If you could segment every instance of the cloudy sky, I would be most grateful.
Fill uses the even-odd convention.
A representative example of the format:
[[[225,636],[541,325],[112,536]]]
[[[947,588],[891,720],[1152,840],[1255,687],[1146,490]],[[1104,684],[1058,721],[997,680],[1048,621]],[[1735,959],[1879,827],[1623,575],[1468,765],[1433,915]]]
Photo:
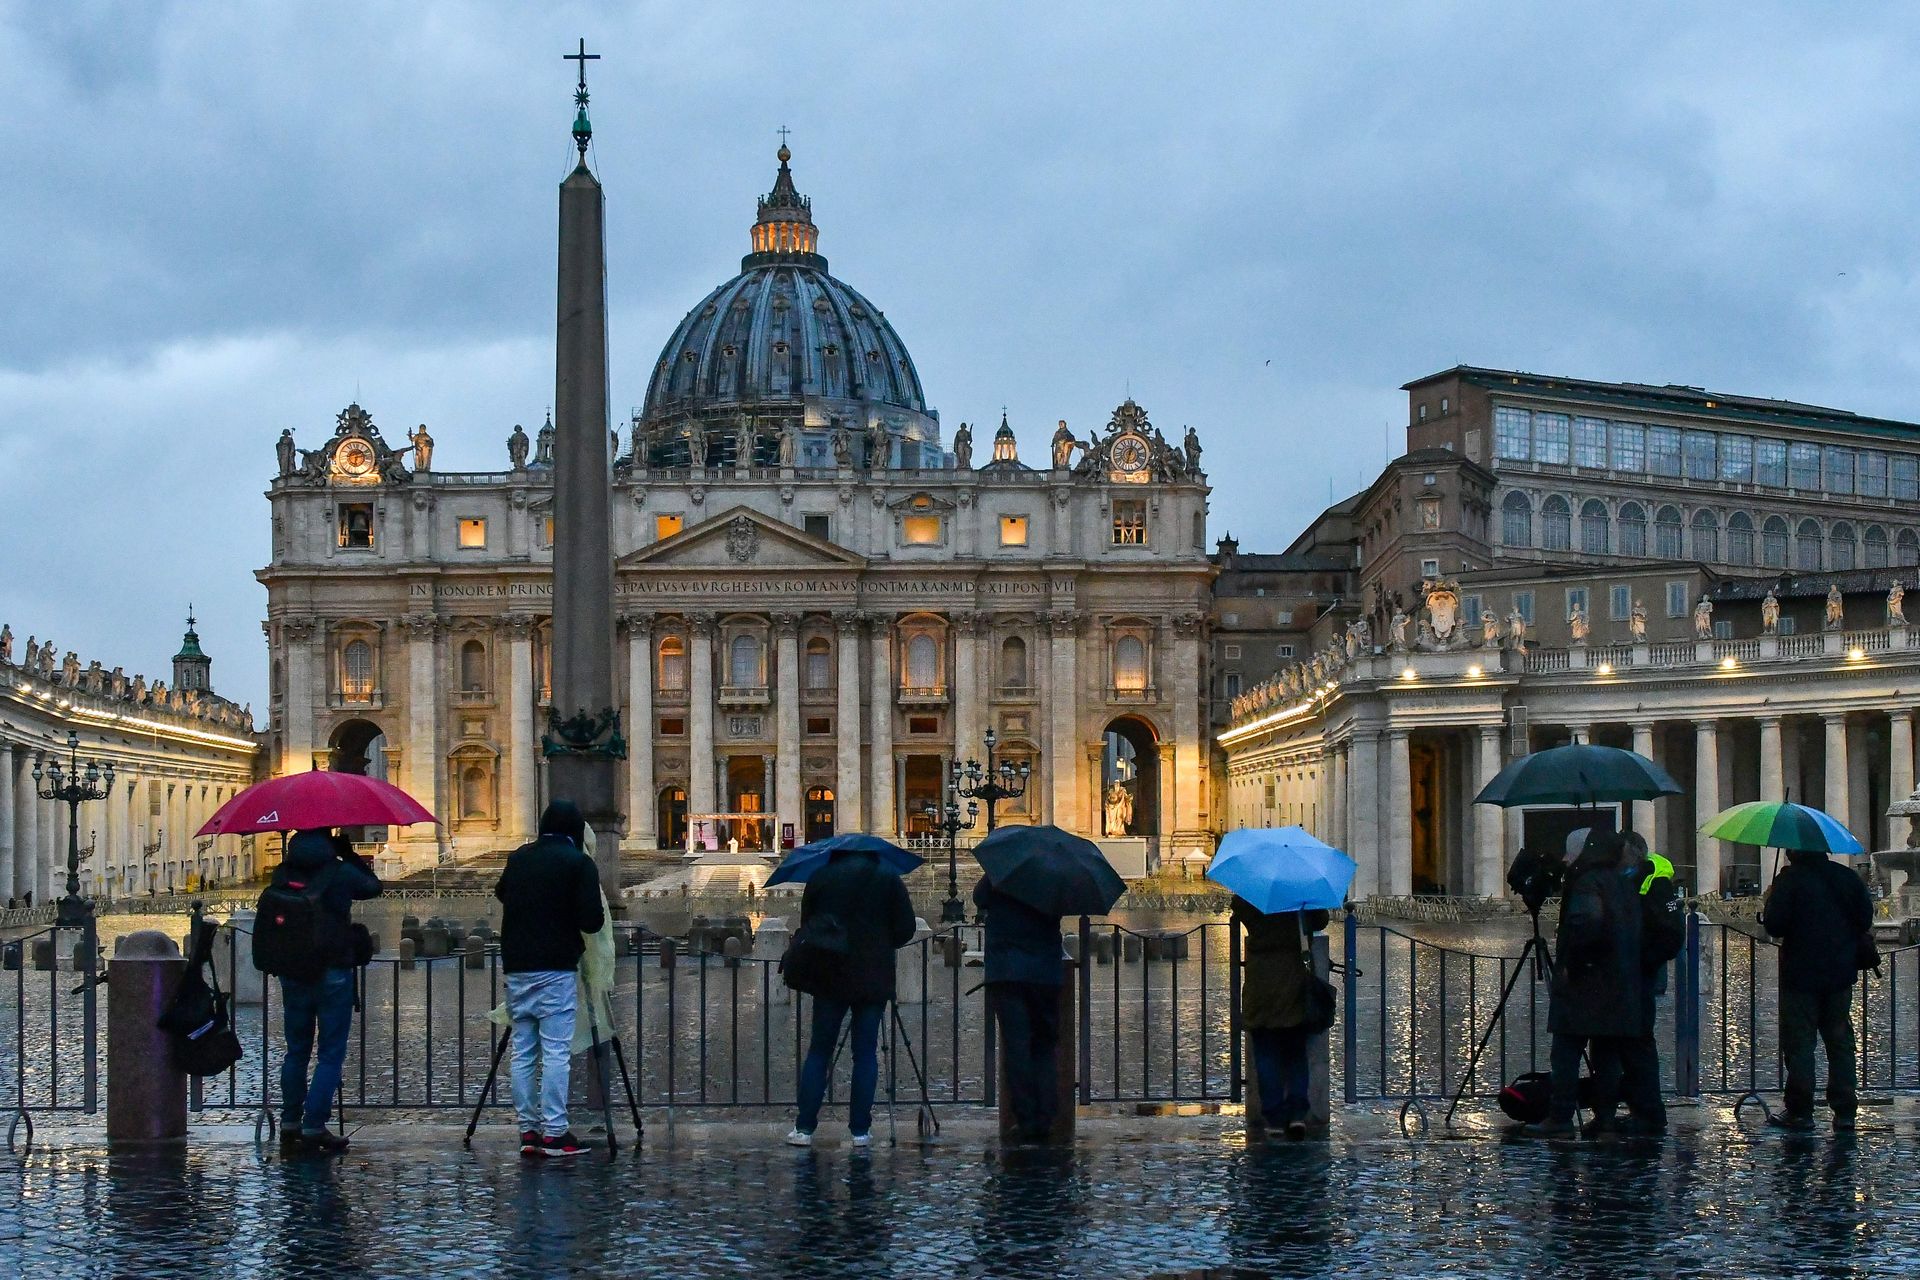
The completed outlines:
[[[784,123],[834,271],[887,310],[948,427],[1009,415],[1031,454],[1063,416],[1084,436],[1130,391],[1170,435],[1195,425],[1214,481],[1212,531],[1275,548],[1330,497],[1361,487],[1400,438],[1406,380],[1460,362],[1790,397],[1915,419],[1920,14],[1901,6],[1621,3],[1124,4],[954,5],[190,3],[0,3],[0,506],[9,524],[0,618],[128,671],[163,672],[192,599],[223,692],[263,702],[267,483],[280,428],[314,442],[356,396],[394,438],[424,420],[438,439],[437,469],[498,467],[513,423],[537,423],[551,397],[554,197],[570,158],[569,49],[581,34],[606,57],[592,69],[597,166],[609,194],[614,404],[638,404],[658,348],[684,311],[734,271]]]

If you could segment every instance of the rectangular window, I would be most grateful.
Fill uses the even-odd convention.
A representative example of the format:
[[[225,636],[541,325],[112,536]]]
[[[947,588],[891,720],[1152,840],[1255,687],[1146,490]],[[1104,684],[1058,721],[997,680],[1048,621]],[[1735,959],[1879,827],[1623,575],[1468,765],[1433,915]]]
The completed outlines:
[[[1429,558],[1421,560],[1421,572],[1423,577],[1430,578],[1438,577],[1440,571],[1439,566],[1439,559]]]
[[[902,520],[902,532],[904,540],[908,545],[938,545],[941,539],[941,518],[937,515],[921,514],[904,516]]]
[[[1223,675],[1223,688],[1224,696],[1231,698],[1239,696],[1242,688],[1242,677],[1240,672],[1230,672]]]
[[[550,548],[554,545],[555,533],[555,524],[553,515],[546,515],[542,523],[542,531],[543,545]]]
[[[1890,458],[1890,496],[1897,500],[1920,500],[1920,456],[1900,454]]]
[[[1563,465],[1567,463],[1569,455],[1569,418],[1567,414],[1539,412],[1533,415],[1534,441],[1534,459],[1539,462]]]
[[[1756,484],[1782,488],[1786,486],[1787,462],[1787,449],[1785,441],[1774,439],[1760,439],[1755,442],[1754,453],[1754,480]]]
[[[1594,469],[1606,469],[1608,452],[1608,426],[1604,420],[1590,417],[1576,417],[1573,421],[1573,461],[1575,466]]]
[[[1222,644],[1222,659],[1236,660],[1242,657],[1241,644]]]
[[[659,732],[661,736],[673,737],[684,736],[686,732],[686,721],[684,717],[678,716],[664,716],[659,719]]]
[[[1004,547],[1024,547],[1028,545],[1028,518],[1023,515],[1002,515],[999,522],[1000,545]]]
[[[1611,468],[1617,471],[1640,472],[1645,468],[1645,427],[1633,423],[1615,422],[1610,424]]]
[[[1627,620],[1631,614],[1631,588],[1626,585],[1615,584],[1610,589],[1609,598],[1610,602],[1609,609],[1610,618],[1614,620]]]
[[[1112,504],[1112,516],[1111,539],[1113,545],[1143,546],[1147,544],[1146,508],[1143,500],[1116,500]]]
[[[1496,407],[1494,411],[1495,453],[1498,459],[1525,461],[1531,457],[1531,415],[1527,410],[1508,407]]]
[[[1795,634],[1797,625],[1794,618],[1783,615],[1778,619],[1777,632],[1781,635],[1790,635]]]
[[[1530,591],[1520,591],[1513,594],[1513,606],[1527,624],[1532,625],[1534,618],[1534,593]]]
[[[1571,617],[1577,608],[1582,615],[1589,616],[1589,593],[1587,588],[1567,588],[1566,593],[1567,616]]]
[[[826,736],[832,734],[832,722],[830,717],[824,716],[808,716],[805,721],[805,733],[810,736]]]
[[[1476,594],[1467,594],[1462,597],[1462,618],[1464,623],[1474,625],[1479,623],[1484,608],[1481,595]]]
[[[816,513],[803,515],[803,529],[806,534],[824,541],[831,541],[831,516]]]
[[[1821,447],[1816,444],[1795,442],[1790,444],[1788,454],[1788,485],[1797,490],[1816,491],[1820,488],[1821,476]]]
[[[1275,652],[1277,658],[1290,659],[1294,657],[1296,653],[1295,645],[1288,643],[1276,644]]]
[[[1719,476],[1720,480],[1751,484],[1753,469],[1753,439],[1746,436],[1727,433],[1720,438]]]
[[[1859,495],[1871,497],[1886,497],[1888,492],[1888,456],[1882,452],[1867,450],[1858,454],[1857,487]]]
[[[1723,620],[1712,622],[1713,638],[1724,640],[1733,638],[1733,625],[1731,621]]]
[[[654,521],[656,541],[665,539],[681,532],[684,527],[684,516],[678,513],[657,514]]]
[[[1837,494],[1851,494],[1855,492],[1855,452],[1851,448],[1828,446],[1825,450],[1825,483],[1827,492]]]
[[[1650,427],[1647,436],[1647,470],[1651,475],[1679,478],[1682,473],[1681,444],[1681,433],[1679,429],[1667,427]]]
[[[462,549],[484,549],[486,545],[486,519],[479,517],[464,517],[457,521],[458,546]]]
[[[371,504],[351,503],[340,505],[338,511],[338,546],[344,549],[372,549],[374,544],[373,523],[373,508]]]
[[[1275,626],[1290,626],[1293,621],[1293,611],[1289,609],[1275,609],[1274,614]]]
[[[1671,581],[1666,584],[1666,615],[1670,618],[1685,617],[1689,611],[1689,584],[1684,581]]]
[[[1714,432],[1690,430],[1684,433],[1684,474],[1687,479],[1704,481],[1716,478],[1716,441]]]
[[[933,715],[916,715],[908,717],[908,733],[914,735],[934,735],[940,733],[940,717]]]

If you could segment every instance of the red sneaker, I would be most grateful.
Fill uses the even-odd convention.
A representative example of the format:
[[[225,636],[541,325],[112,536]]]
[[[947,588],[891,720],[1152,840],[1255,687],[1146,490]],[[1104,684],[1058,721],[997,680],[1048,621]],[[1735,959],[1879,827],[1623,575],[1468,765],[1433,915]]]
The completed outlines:
[[[520,1138],[520,1152],[522,1156],[535,1157],[541,1155],[542,1139],[540,1134],[535,1130],[521,1131]]]
[[[588,1154],[590,1148],[569,1131],[557,1137],[544,1138],[541,1143],[541,1155],[547,1158],[562,1158],[582,1156]]]

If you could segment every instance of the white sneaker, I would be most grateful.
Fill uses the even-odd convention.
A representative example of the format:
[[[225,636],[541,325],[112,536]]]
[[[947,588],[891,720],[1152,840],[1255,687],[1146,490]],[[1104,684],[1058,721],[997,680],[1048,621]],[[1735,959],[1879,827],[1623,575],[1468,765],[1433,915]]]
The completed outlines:
[[[852,1135],[850,1142],[851,1147],[858,1149],[870,1148],[873,1136],[869,1133]]]
[[[812,1143],[812,1134],[796,1129],[789,1132],[785,1140],[787,1145],[797,1147],[810,1147]]]

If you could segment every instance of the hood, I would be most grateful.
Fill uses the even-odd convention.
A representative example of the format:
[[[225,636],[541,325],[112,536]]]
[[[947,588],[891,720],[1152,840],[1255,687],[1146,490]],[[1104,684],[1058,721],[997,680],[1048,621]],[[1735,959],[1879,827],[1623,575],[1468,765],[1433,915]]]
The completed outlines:
[[[295,833],[288,842],[283,860],[284,865],[293,870],[312,871],[321,868],[338,856],[334,838],[329,832],[321,830],[306,830]]]

